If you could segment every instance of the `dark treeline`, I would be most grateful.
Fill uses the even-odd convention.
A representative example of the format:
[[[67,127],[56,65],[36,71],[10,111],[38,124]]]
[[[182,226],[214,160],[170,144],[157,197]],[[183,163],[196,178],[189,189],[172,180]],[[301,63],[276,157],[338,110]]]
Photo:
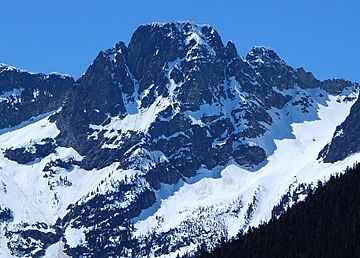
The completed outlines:
[[[238,239],[228,243],[224,243],[210,254],[206,253],[199,256],[203,258],[218,257],[224,258],[231,257],[247,258],[292,257],[342,257],[346,258],[355,257],[360,257],[360,166],[358,162],[352,168],[348,168],[345,174],[341,175],[332,176],[328,182],[324,185],[320,183],[316,191],[310,194],[304,202],[299,203],[287,211],[277,220],[272,220],[267,224],[262,225],[258,228],[252,229],[246,234]]]

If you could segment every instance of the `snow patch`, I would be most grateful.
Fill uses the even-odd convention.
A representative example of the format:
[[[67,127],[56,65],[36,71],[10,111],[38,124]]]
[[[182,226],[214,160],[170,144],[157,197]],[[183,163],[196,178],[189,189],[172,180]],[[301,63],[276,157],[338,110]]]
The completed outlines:
[[[3,101],[16,103],[18,102],[21,102],[21,98],[22,93],[25,89],[21,87],[22,88],[15,88],[9,91],[4,92],[0,94],[0,102],[5,102]]]
[[[68,245],[71,247],[69,248],[74,248],[78,246],[81,246],[85,241],[85,235],[82,228],[79,229],[75,228],[67,227],[64,235]]]
[[[129,114],[123,118],[117,117],[111,117],[111,122],[104,126],[100,125],[90,125],[91,130],[92,129],[96,131],[90,136],[97,137],[98,131],[105,131],[104,137],[109,138],[115,137],[120,138],[128,132],[134,131],[137,132],[147,132],[151,125],[155,120],[158,114],[169,106],[170,102],[168,98],[164,98],[160,96],[154,102],[150,107],[145,109],[139,110],[139,112],[135,114]],[[108,145],[104,145],[103,147],[108,148],[115,148],[118,146],[112,144]]]

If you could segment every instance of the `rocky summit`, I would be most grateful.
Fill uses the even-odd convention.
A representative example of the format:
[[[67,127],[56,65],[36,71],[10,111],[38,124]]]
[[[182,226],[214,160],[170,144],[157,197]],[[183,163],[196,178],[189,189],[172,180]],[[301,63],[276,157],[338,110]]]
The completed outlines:
[[[73,257],[165,257],[188,256],[198,250],[209,250],[253,226],[274,218],[303,198],[317,186],[317,181],[341,171],[358,157],[359,145],[354,129],[359,127],[359,105],[358,96],[359,84],[340,79],[320,81],[302,68],[293,68],[280,58],[276,52],[266,47],[255,46],[246,56],[240,56],[233,42],[223,43],[217,31],[209,25],[197,25],[189,22],[143,24],[134,33],[128,45],[120,41],[112,48],[100,52],[84,74],[76,81],[68,76],[53,74],[34,74],[6,65],[0,65],[0,182],[0,255],[5,256],[54,257],[58,254]]]

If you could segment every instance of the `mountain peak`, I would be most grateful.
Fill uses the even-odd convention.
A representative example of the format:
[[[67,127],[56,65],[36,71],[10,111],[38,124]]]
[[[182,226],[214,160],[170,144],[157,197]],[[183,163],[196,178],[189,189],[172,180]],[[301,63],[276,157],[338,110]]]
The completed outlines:
[[[226,46],[226,52],[228,56],[232,59],[236,58],[238,57],[238,53],[235,45],[233,42],[234,41],[228,41],[227,45]]]
[[[207,24],[197,24],[193,22],[189,21],[174,21],[176,22],[160,23],[158,22],[140,25],[137,29],[134,34],[136,34],[136,31],[142,31],[146,30],[155,31],[160,31],[164,33],[163,36],[174,38],[175,35],[179,36],[181,35],[188,36],[194,33],[199,37],[204,39],[210,35],[207,34],[218,34],[213,27]]]
[[[169,23],[155,23],[139,26],[134,33],[127,48],[128,52],[127,57],[129,63],[129,67],[134,73],[135,79],[139,79],[150,62],[155,63],[161,67],[167,62],[172,62],[177,59],[192,62],[207,62],[212,59],[217,58],[224,58],[226,54],[225,48],[219,34],[211,26],[205,25],[199,25],[189,22],[173,22]]]
[[[189,31],[189,30],[193,31],[200,30],[205,27],[210,28],[212,28],[212,26],[208,24],[198,24],[188,20],[184,20],[186,21],[182,21],[166,22],[165,23],[159,22],[154,22],[140,25],[139,27],[147,27],[160,28],[164,28],[174,26],[180,31],[183,30]]]
[[[267,47],[263,46],[254,46],[251,51],[247,54],[246,59],[251,65],[258,66],[265,66],[269,65],[273,63],[285,63],[284,61],[280,59],[280,58],[275,51]]]
[[[10,71],[25,72],[29,72],[23,69],[18,68],[7,64],[1,63],[0,64],[0,73],[4,71]]]
[[[30,72],[24,69],[18,68],[14,66],[2,63],[0,63],[0,73],[5,72],[11,72],[26,73],[32,75],[37,75],[50,76],[54,76],[64,78],[72,78],[71,75],[59,73],[57,72],[52,72],[48,74],[47,75],[42,73],[36,72]]]

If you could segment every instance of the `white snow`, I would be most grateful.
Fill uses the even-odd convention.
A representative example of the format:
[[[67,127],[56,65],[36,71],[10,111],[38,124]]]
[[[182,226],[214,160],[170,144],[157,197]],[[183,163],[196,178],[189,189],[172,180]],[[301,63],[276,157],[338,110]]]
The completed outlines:
[[[16,100],[20,99],[22,92],[26,89],[22,88],[15,88],[9,91],[3,92],[0,95],[0,102],[5,102],[3,101],[11,102],[9,101],[17,102],[21,102]]]
[[[149,108],[139,110],[136,114],[128,114],[125,118],[115,117],[111,117],[111,122],[104,126],[100,125],[89,125],[93,130],[97,130],[90,136],[96,137],[98,132],[103,130],[105,131],[104,136],[108,138],[116,137],[120,139],[125,134],[130,131],[142,132],[146,132],[154,121],[159,113],[167,108],[170,104],[169,99],[159,96]],[[116,148],[118,145],[111,144],[109,145],[103,145],[104,148]]]
[[[67,78],[71,78],[71,75],[57,72],[50,72],[52,73],[48,73],[50,74],[45,77],[49,78],[49,75],[53,75],[58,76],[64,79]]]
[[[198,126],[203,127],[204,125],[204,123],[199,119],[197,119],[193,117],[190,115],[189,114],[189,118],[191,119],[191,124],[194,125],[200,125]]]
[[[65,239],[67,240],[67,244],[72,248],[73,248],[82,244],[85,240],[85,235],[83,231],[83,229],[79,229],[75,228],[67,227],[65,233]]]
[[[48,116],[44,118],[19,129],[15,126],[15,130],[7,129],[9,132],[3,133],[5,134],[0,135],[0,146],[4,149],[14,147],[16,148],[28,145],[32,142],[38,142],[47,137],[55,138],[60,132],[57,128],[55,124],[48,121]]]
[[[179,107],[175,105],[176,101],[176,93],[177,89],[181,87],[182,83],[178,84],[176,84],[174,80],[170,78],[170,75],[174,68],[178,68],[181,63],[183,60],[184,59],[177,58],[175,61],[171,62],[168,63],[168,66],[167,77],[169,81],[168,90],[169,94],[170,104],[173,110],[177,113],[181,112]]]
[[[33,90],[33,97],[35,101],[40,94],[40,91],[38,89],[34,89],[36,90]]]
[[[67,255],[64,253],[64,243],[61,241],[58,242],[50,246],[46,249],[46,254],[45,252],[44,258],[67,258],[71,257]]]
[[[342,137],[343,135],[343,129],[342,129],[338,131],[337,131],[335,135],[334,134],[334,138],[338,137]]]

